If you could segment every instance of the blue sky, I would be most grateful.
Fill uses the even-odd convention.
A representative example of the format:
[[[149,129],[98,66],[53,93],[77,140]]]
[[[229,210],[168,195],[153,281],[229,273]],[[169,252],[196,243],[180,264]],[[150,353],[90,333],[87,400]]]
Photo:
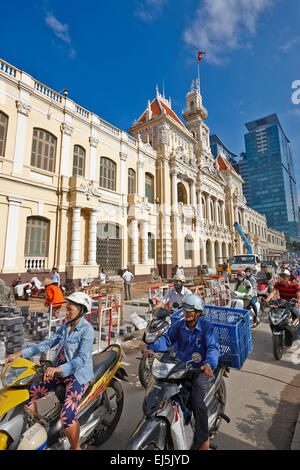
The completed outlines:
[[[0,31],[1,57],[5,60],[57,91],[67,87],[71,99],[125,131],[144,111],[148,99],[154,99],[156,83],[161,91],[164,83],[166,96],[172,98],[172,106],[179,116],[185,107],[185,96],[189,89],[191,80],[197,76],[197,50],[207,51],[201,65],[201,89],[204,105],[208,110],[208,123],[211,133],[216,133],[231,150],[238,153],[244,150],[245,122],[276,112],[288,137],[291,140],[300,194],[300,104],[292,103],[292,83],[300,79],[300,29],[300,0],[118,0],[111,2],[104,0],[69,1],[45,0],[17,0],[13,2],[2,2],[1,8],[2,18]]]

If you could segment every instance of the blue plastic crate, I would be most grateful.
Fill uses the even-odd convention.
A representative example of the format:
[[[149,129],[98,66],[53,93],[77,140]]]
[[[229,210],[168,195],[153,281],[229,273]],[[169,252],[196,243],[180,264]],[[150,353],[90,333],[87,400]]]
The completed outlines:
[[[245,310],[234,309],[226,307],[206,306],[205,307],[203,314],[206,320],[210,322],[214,327],[215,332],[219,342],[220,350],[219,364],[237,369],[241,369],[243,364],[252,351],[252,340],[250,322],[250,316],[249,311]],[[171,323],[173,323],[184,318],[182,310],[180,310],[171,316]]]

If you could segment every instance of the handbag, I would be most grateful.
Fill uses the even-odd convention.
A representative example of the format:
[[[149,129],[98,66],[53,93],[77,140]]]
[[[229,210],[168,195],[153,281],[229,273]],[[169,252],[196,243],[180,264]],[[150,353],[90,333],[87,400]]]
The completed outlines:
[[[185,424],[184,414],[180,406],[176,404],[174,406],[174,414],[173,419],[171,425],[171,434],[175,450],[189,450],[192,445],[194,437],[194,432],[191,423]]]

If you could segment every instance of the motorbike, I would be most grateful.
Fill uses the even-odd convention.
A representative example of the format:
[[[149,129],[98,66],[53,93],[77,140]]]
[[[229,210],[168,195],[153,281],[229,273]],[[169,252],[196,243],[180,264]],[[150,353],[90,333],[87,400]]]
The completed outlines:
[[[290,302],[282,299],[272,300],[269,302],[270,308],[268,315],[269,323],[272,332],[273,352],[274,357],[277,361],[281,359],[284,351],[284,346],[290,347],[297,338],[297,332],[299,335],[299,320],[296,325],[292,324],[294,318],[292,310],[296,303],[296,299],[292,299]]]
[[[45,294],[45,287],[43,287],[41,282],[37,277],[33,277],[31,280],[32,287],[31,292],[31,294],[32,296],[43,295]]]
[[[29,384],[40,382],[47,368],[52,366],[51,361],[40,359],[39,365],[23,358],[18,358],[10,362],[6,363],[1,372],[2,389],[0,393],[0,450],[38,450],[42,449],[53,450],[66,450],[70,448],[70,444],[63,431],[60,417],[61,407],[65,394],[65,385],[59,384],[55,389],[56,400],[53,407],[43,415],[34,413],[24,406],[24,402],[29,398]],[[80,444],[83,449],[91,444],[99,446],[109,439],[118,423],[122,412],[124,399],[122,387],[119,380],[127,380],[127,373],[120,365],[123,353],[121,346],[117,344],[109,346],[100,353],[93,356],[94,376],[81,400],[76,414],[80,425]]]
[[[127,445],[126,450],[183,450],[182,446],[172,431],[175,422],[182,418],[180,426],[184,434],[187,434],[187,429],[192,432],[192,442],[194,430],[194,417],[188,405],[188,398],[191,388],[191,382],[194,371],[193,363],[201,362],[201,356],[197,353],[193,353],[192,360],[185,363],[167,353],[153,353],[154,359],[151,368],[153,377],[147,389],[143,405],[144,416],[132,434]],[[209,378],[209,389],[204,400],[208,410],[209,435],[211,439],[217,435],[222,419],[229,423],[231,419],[225,414],[226,398],[226,389],[224,377],[228,377],[229,368],[224,366],[218,366],[214,373],[213,377]],[[178,411],[185,402],[183,417]],[[209,447],[216,449],[212,442]],[[185,416],[189,416],[190,420],[186,421]]]
[[[255,321],[254,320],[254,313],[253,308],[250,303],[251,298],[247,295],[247,293],[243,291],[243,286],[236,291],[231,291],[230,289],[230,296],[231,298],[230,303],[230,307],[236,309],[245,309],[250,311],[250,324],[251,328],[255,328],[257,325]],[[256,305],[257,311],[257,315],[259,318],[260,308],[260,304],[257,300]],[[228,285],[226,287],[229,289]]]
[[[260,305],[260,309],[262,313],[264,313],[266,305],[266,299],[268,295],[268,286],[266,282],[260,281],[257,285],[258,297]]]
[[[149,299],[149,303],[152,307],[152,314],[153,318],[147,323],[147,326],[142,339],[147,345],[153,344],[155,341],[167,331],[171,325],[171,320],[170,315],[179,310],[179,304],[175,302],[170,310],[165,308],[153,309],[154,305],[152,299]],[[139,361],[138,374],[141,385],[145,388],[147,388],[150,382],[152,377],[151,368],[152,359],[148,357],[146,359],[142,354],[142,358],[138,357]]]
[[[29,300],[32,294],[32,284],[30,283],[22,283],[20,274],[19,274],[17,279],[13,282],[11,286],[13,289],[14,295],[16,299],[24,297],[24,300]]]

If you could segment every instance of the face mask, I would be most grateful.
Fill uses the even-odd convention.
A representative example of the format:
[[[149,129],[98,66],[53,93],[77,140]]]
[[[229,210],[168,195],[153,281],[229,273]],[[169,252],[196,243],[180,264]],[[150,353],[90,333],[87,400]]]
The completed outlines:
[[[238,276],[238,280],[241,281],[245,280],[244,279],[242,276]]]
[[[174,287],[176,291],[180,292],[183,286],[182,284],[175,284]]]
[[[249,277],[251,276],[251,272],[246,272],[246,276]]]

